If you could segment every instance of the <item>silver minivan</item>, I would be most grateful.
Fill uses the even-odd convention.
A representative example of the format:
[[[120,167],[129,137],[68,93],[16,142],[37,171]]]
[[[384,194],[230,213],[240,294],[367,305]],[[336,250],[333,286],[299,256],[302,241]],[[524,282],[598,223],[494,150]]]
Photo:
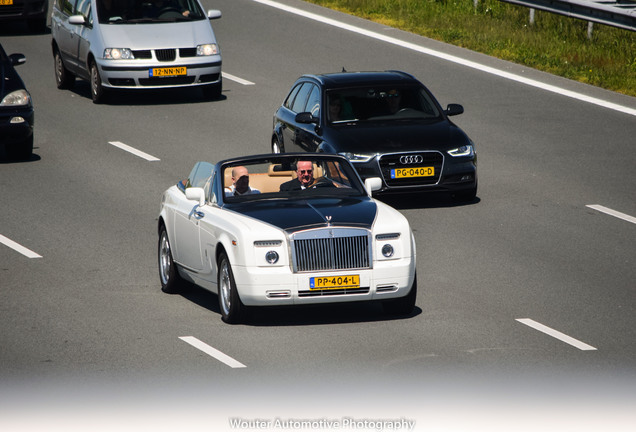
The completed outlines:
[[[54,58],[56,84],[59,89],[72,88],[76,77],[89,80],[93,102],[101,103],[112,89],[148,89],[190,87],[196,86],[201,88],[205,97],[211,99],[219,98],[222,90],[221,55],[210,20],[222,17],[219,10],[209,10],[205,12],[199,0],[55,0],[51,17],[52,49]]]

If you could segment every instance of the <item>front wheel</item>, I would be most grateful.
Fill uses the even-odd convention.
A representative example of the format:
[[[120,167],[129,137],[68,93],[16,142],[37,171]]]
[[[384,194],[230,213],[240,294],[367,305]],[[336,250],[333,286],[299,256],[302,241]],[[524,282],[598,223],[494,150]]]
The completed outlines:
[[[388,314],[395,315],[406,315],[411,314],[415,306],[416,299],[417,293],[417,274],[414,277],[413,283],[409,292],[405,297],[398,298],[396,299],[386,300],[382,303],[384,311]]]
[[[158,265],[162,291],[168,293],[173,294],[179,292],[182,282],[182,280],[178,273],[172,257],[171,248],[166,229],[163,225],[160,230],[158,245]]]
[[[272,140],[272,144],[271,145],[272,149],[272,153],[277,154],[284,153],[284,149],[280,143],[278,139],[279,138],[274,137]]]
[[[244,318],[245,308],[240,299],[238,293],[231,266],[227,255],[224,253],[220,256],[218,270],[218,294],[219,306],[223,321],[229,324],[239,323]]]
[[[91,94],[93,103],[97,104],[101,103],[105,101],[106,97],[107,90],[103,87],[102,82],[101,76],[100,76],[97,64],[93,62],[90,67],[90,80]]]
[[[203,86],[202,89],[203,97],[207,100],[217,100],[221,98],[222,94],[222,84],[221,82],[217,84]]]

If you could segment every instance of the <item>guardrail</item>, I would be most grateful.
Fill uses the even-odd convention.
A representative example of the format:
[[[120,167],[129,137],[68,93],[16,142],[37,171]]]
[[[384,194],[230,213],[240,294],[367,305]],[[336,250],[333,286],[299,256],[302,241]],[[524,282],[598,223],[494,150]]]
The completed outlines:
[[[531,9],[530,17],[531,23],[534,18],[533,8],[587,21],[591,24],[588,27],[588,36],[591,36],[592,27],[591,23],[599,23],[632,31],[636,31],[636,0],[499,0],[505,2],[515,4],[527,7]]]

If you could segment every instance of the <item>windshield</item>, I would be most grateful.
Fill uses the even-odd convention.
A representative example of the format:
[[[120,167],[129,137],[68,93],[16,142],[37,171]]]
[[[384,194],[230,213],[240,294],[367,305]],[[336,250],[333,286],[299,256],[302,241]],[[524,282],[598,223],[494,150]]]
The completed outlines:
[[[229,203],[250,200],[270,199],[281,198],[288,199],[292,198],[307,199],[314,197],[328,197],[367,196],[366,192],[353,168],[346,160],[338,158],[322,158],[309,154],[303,158],[275,157],[270,160],[260,160],[242,161],[224,165],[222,169],[223,176],[224,201]]]
[[[328,110],[327,119],[332,124],[342,124],[363,121],[380,121],[410,119],[425,120],[440,119],[440,113],[431,96],[422,88],[414,86],[410,87],[402,87],[375,86],[358,88],[332,90],[327,93]]]
[[[97,5],[98,21],[103,24],[128,24],[185,21],[206,19],[204,12],[201,8],[196,0],[97,0]]]

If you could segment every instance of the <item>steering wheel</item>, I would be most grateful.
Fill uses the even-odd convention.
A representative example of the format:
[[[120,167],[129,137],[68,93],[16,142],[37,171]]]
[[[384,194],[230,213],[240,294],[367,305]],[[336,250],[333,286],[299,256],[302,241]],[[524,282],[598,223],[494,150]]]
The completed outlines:
[[[306,189],[313,188],[334,187],[334,186],[332,181],[323,176],[322,176],[318,178],[314,180],[314,182]]]
[[[182,13],[176,8],[172,6],[167,6],[160,10],[157,16],[159,19],[174,18],[183,17]]]

